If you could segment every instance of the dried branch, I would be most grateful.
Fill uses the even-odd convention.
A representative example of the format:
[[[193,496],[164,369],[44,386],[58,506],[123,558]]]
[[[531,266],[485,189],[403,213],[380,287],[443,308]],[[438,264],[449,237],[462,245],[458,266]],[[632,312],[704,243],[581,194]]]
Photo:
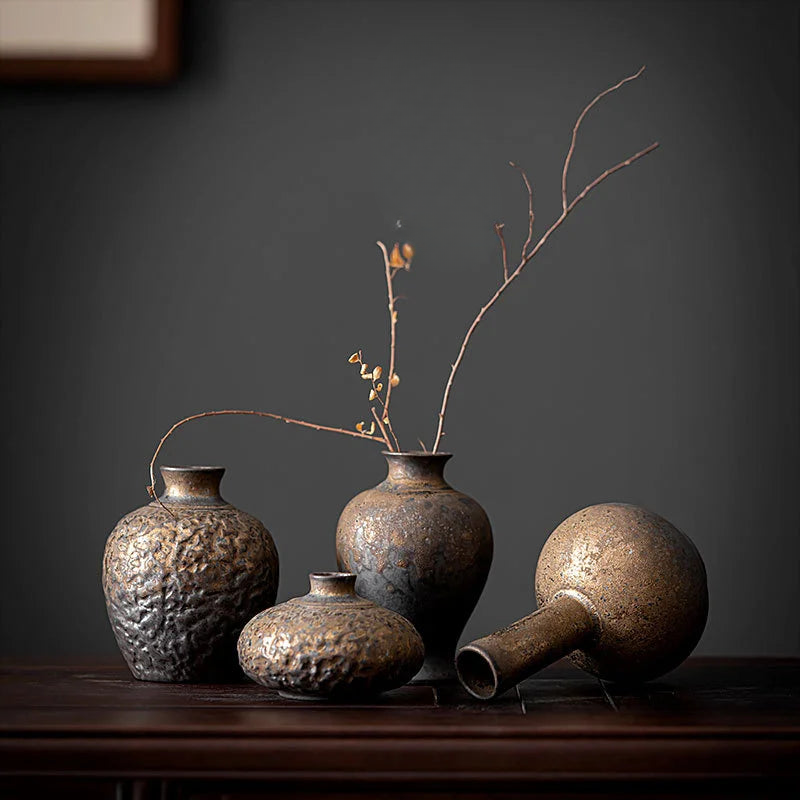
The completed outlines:
[[[438,417],[437,432],[432,451],[437,453],[444,433],[443,429],[445,416],[456,373],[462,362],[471,337],[487,312],[496,302],[509,286],[519,275],[527,264],[539,251],[551,235],[564,221],[569,214],[593,189],[612,174],[636,161],[659,147],[658,141],[625,160],[606,170],[585,187],[570,203],[566,203],[566,176],[569,163],[574,147],[575,139],[579,125],[588,110],[601,98],[625,83],[639,76],[645,67],[635,74],[625,79],[596,97],[582,112],[573,130],[572,143],[569,150],[562,175],[562,213],[541,237],[529,254],[523,256],[518,266],[498,288],[487,303],[482,307],[465,334],[457,358],[453,364],[446,384]]]
[[[625,78],[597,95],[584,109],[578,118],[574,127],[570,146],[565,161],[562,173],[562,210],[564,213],[567,209],[567,176],[568,170],[575,147],[578,130],[584,118],[588,112],[600,99],[618,89],[625,84],[639,77],[645,69],[644,64],[636,73]]]
[[[529,246],[532,240],[535,215],[533,208],[533,199],[531,186],[525,170],[520,166],[514,162],[508,162],[511,166],[519,171],[525,184],[528,196],[528,208],[529,216],[528,233],[527,238],[521,250],[521,258],[525,258]]]
[[[383,422],[381,421],[380,416],[374,406],[370,408],[370,409],[373,416],[381,432],[383,440],[385,443],[388,450],[392,452],[392,445]]]
[[[248,410],[218,410],[204,412],[192,415],[182,419],[174,424],[161,439],[153,455],[149,465],[150,483],[148,490],[151,496],[158,499],[155,490],[155,480],[154,469],[156,461],[165,443],[177,429],[189,422],[200,418],[225,415],[244,415],[264,417],[318,430],[338,433],[358,438],[379,442],[384,441],[379,437],[370,435],[365,433],[303,421],[267,412]]]
[[[392,377],[395,373],[396,357],[396,331],[397,317],[395,305],[397,300],[394,295],[393,284],[394,274],[386,247],[383,242],[378,241],[377,244],[383,254],[385,269],[385,276],[387,288],[388,305],[390,325],[390,346],[389,373],[387,377],[388,384],[386,393],[385,408],[386,413],[388,413],[391,397],[392,389]]]
[[[494,230],[500,241],[502,254],[503,274],[504,281],[508,279],[507,249],[503,231],[504,223],[495,223]]]

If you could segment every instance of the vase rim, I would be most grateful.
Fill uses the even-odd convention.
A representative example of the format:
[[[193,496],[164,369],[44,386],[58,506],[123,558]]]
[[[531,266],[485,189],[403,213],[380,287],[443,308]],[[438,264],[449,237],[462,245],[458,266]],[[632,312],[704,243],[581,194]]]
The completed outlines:
[[[180,465],[178,466],[160,466],[160,470],[172,473],[191,472],[210,472],[225,471],[225,467],[217,465]]]
[[[348,580],[357,576],[353,573],[334,571],[320,571],[318,572],[313,572],[309,573],[309,578],[325,581]]]
[[[383,450],[381,454],[385,456],[412,457],[440,458],[450,458],[453,454],[449,452],[438,451],[434,452],[418,450],[416,451],[397,451]]]

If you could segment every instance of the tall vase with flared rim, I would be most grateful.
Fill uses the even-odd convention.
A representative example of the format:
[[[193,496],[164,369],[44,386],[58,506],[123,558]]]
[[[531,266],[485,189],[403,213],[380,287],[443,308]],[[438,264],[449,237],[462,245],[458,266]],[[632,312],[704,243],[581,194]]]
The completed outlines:
[[[424,665],[415,678],[416,682],[455,682],[454,654],[457,641],[479,598],[487,578],[493,554],[492,527],[485,512],[475,500],[450,486],[444,478],[444,469],[451,453],[407,452],[386,452],[388,474],[380,484],[359,494],[350,501],[341,514],[337,528],[337,557],[340,569],[357,574],[358,593],[402,615],[411,621],[422,636],[426,653]]]

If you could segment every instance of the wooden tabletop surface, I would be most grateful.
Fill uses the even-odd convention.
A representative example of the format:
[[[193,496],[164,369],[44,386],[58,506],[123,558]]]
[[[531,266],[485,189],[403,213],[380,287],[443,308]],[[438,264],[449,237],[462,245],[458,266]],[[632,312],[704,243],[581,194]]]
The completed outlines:
[[[0,774],[7,797],[27,779],[43,778],[163,781],[161,797],[170,782],[202,781],[205,787],[227,785],[220,794],[191,793],[184,782],[185,797],[255,797],[255,787],[266,781],[286,789],[301,785],[313,796],[324,789],[324,796],[401,796],[402,792],[471,797],[491,789],[494,796],[525,796],[536,785],[543,796],[604,786],[611,796],[624,796],[619,786],[660,786],[670,797],[676,786],[701,790],[705,797],[763,796],[800,777],[800,659],[693,659],[662,679],[634,689],[605,684],[564,663],[548,669],[491,703],[477,702],[457,687],[406,686],[366,703],[344,705],[286,700],[252,683],[207,686],[135,682],[122,667],[0,667]]]

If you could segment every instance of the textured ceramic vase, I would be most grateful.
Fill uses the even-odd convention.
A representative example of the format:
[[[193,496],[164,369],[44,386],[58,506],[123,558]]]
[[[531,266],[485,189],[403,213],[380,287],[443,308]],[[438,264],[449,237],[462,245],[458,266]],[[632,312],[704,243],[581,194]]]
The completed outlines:
[[[340,569],[357,574],[356,588],[359,594],[406,617],[419,631],[425,645],[425,663],[415,680],[419,682],[455,682],[454,653],[457,641],[483,590],[492,561],[493,543],[490,521],[477,501],[450,487],[442,475],[450,454],[384,452],[388,463],[388,474],[383,483],[354,497],[341,513],[337,528],[337,557]]]
[[[610,681],[635,682],[656,678],[677,666],[692,652],[704,630],[709,607],[705,565],[691,540],[662,517],[637,506],[609,502],[585,508],[562,522],[547,540],[538,559],[535,581],[538,610],[504,629],[460,648],[456,662],[462,683],[476,698],[492,698],[563,655],[591,674]]]
[[[310,593],[261,612],[246,625],[239,638],[238,649],[241,667],[250,678],[263,685],[278,690],[281,695],[298,699],[359,699],[404,685],[416,673],[423,661],[424,649],[420,635],[405,618],[357,595],[355,591],[355,575],[344,573],[311,573],[310,578]]]
[[[236,661],[236,641],[242,628],[255,612],[274,603],[278,586],[278,555],[271,535],[259,520],[222,500],[219,489],[224,467],[161,467],[166,488],[160,504],[155,501],[126,515],[116,526],[107,540],[103,568],[103,584],[109,618],[120,650],[133,675],[140,680],[187,682],[225,681],[242,676]]]

